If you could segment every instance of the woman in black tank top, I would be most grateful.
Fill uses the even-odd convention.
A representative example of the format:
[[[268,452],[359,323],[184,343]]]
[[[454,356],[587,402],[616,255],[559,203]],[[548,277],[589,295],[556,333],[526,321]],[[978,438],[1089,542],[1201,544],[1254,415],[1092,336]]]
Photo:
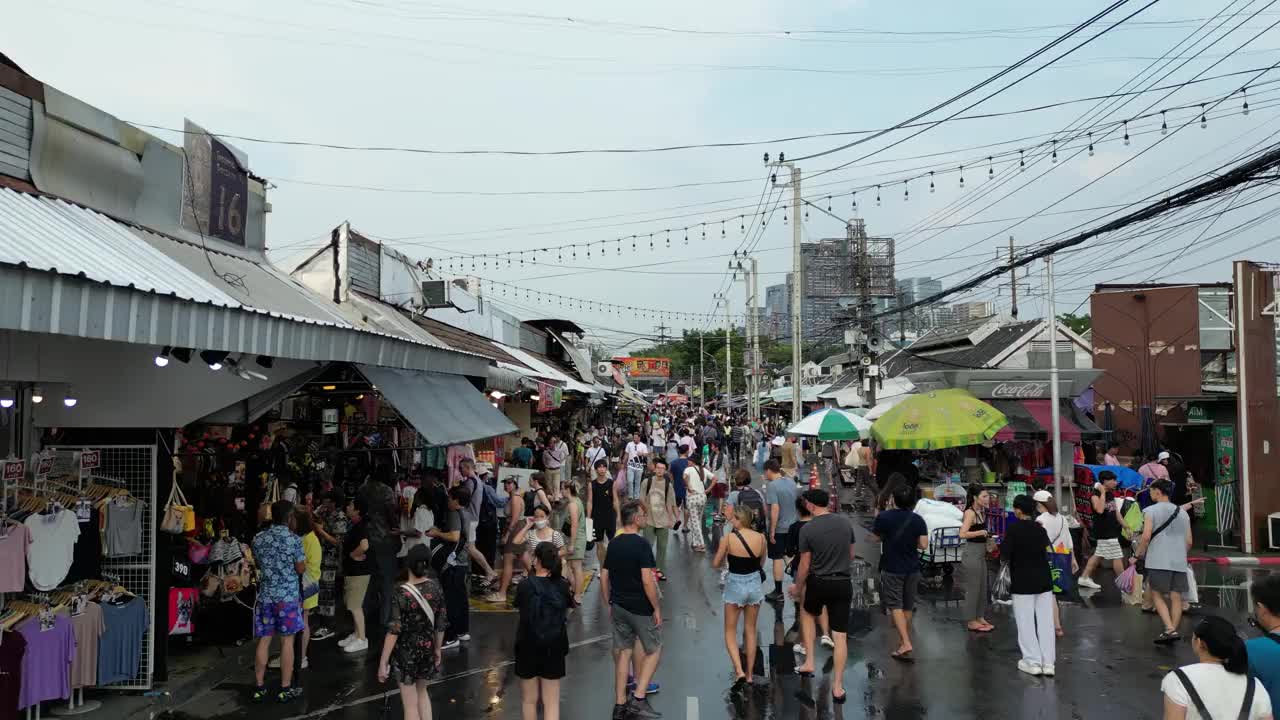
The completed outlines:
[[[973,484],[968,487],[966,506],[959,535],[964,542],[962,553],[962,566],[964,577],[964,607],[968,630],[983,633],[992,631],[995,627],[985,620],[985,613],[989,606],[989,574],[986,545],[990,534],[985,526],[991,496],[981,484]]]
[[[731,517],[731,534],[721,539],[712,567],[719,567],[727,561],[728,569],[724,590],[724,632],[726,648],[735,672],[734,690],[741,690],[751,679],[757,664],[757,651],[756,629],[759,609],[764,600],[763,568],[767,547],[764,535],[754,530],[755,510],[744,505],[738,505]],[[744,652],[740,655],[737,633],[738,616],[743,615]]]

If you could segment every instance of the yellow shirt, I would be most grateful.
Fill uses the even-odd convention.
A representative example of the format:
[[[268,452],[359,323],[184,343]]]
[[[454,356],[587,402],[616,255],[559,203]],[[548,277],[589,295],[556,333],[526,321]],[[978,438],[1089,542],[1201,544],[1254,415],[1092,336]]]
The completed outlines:
[[[312,532],[302,537],[305,560],[304,576],[307,582],[312,583],[319,581],[321,574],[322,547],[316,533]],[[306,599],[303,603],[303,609],[313,609],[318,607],[318,594]]]

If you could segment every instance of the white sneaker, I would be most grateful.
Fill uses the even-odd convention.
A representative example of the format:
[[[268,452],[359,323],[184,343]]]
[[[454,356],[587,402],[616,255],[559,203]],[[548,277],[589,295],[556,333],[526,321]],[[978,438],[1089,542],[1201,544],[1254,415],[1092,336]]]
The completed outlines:
[[[471,635],[468,633],[462,633],[457,636],[458,640],[462,642],[469,642],[471,639]]]
[[[803,656],[808,655],[804,645],[801,643],[796,643],[793,647],[793,653]]]
[[[366,651],[369,646],[368,639],[358,639],[347,645],[343,648],[345,653],[356,653]]]
[[[1016,668],[1020,671],[1033,676],[1038,676],[1042,675],[1043,671],[1042,667],[1038,664],[1024,659],[1019,661]]]
[[[1100,585],[1090,578],[1086,577],[1080,577],[1078,580],[1078,585],[1088,588],[1093,589],[1099,589],[1102,587]]]
[[[345,647],[356,640],[356,635],[353,633],[340,640],[337,644],[341,647]]]
[[[1041,666],[1041,675],[1049,677],[1055,677],[1055,666],[1050,664],[1046,664]]]
[[[833,639],[828,635],[822,635],[820,639],[820,644],[824,647],[832,650],[835,646]]]

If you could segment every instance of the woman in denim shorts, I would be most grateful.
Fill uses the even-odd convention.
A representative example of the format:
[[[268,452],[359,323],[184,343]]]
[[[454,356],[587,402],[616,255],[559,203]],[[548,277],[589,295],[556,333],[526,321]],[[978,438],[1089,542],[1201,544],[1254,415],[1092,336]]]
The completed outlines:
[[[766,556],[767,544],[764,535],[752,529],[755,513],[750,507],[740,505],[735,507],[731,520],[732,531],[720,543],[713,565],[718,567],[727,562],[727,575],[723,593],[725,645],[735,672],[734,690],[742,690],[754,675],[755,669],[763,673],[763,668],[754,668],[757,650],[756,629],[759,608],[764,599],[763,581],[764,577],[763,565]],[[737,633],[738,618],[740,614],[744,617],[744,639],[741,656]]]

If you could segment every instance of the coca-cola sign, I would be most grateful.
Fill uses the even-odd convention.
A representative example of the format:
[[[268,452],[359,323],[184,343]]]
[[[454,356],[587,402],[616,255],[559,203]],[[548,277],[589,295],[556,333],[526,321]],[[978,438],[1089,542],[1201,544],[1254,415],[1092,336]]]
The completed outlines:
[[[1047,381],[1003,381],[999,382],[987,381],[972,384],[971,389],[978,397],[994,399],[1012,399],[1017,400],[1050,398],[1051,384]]]

